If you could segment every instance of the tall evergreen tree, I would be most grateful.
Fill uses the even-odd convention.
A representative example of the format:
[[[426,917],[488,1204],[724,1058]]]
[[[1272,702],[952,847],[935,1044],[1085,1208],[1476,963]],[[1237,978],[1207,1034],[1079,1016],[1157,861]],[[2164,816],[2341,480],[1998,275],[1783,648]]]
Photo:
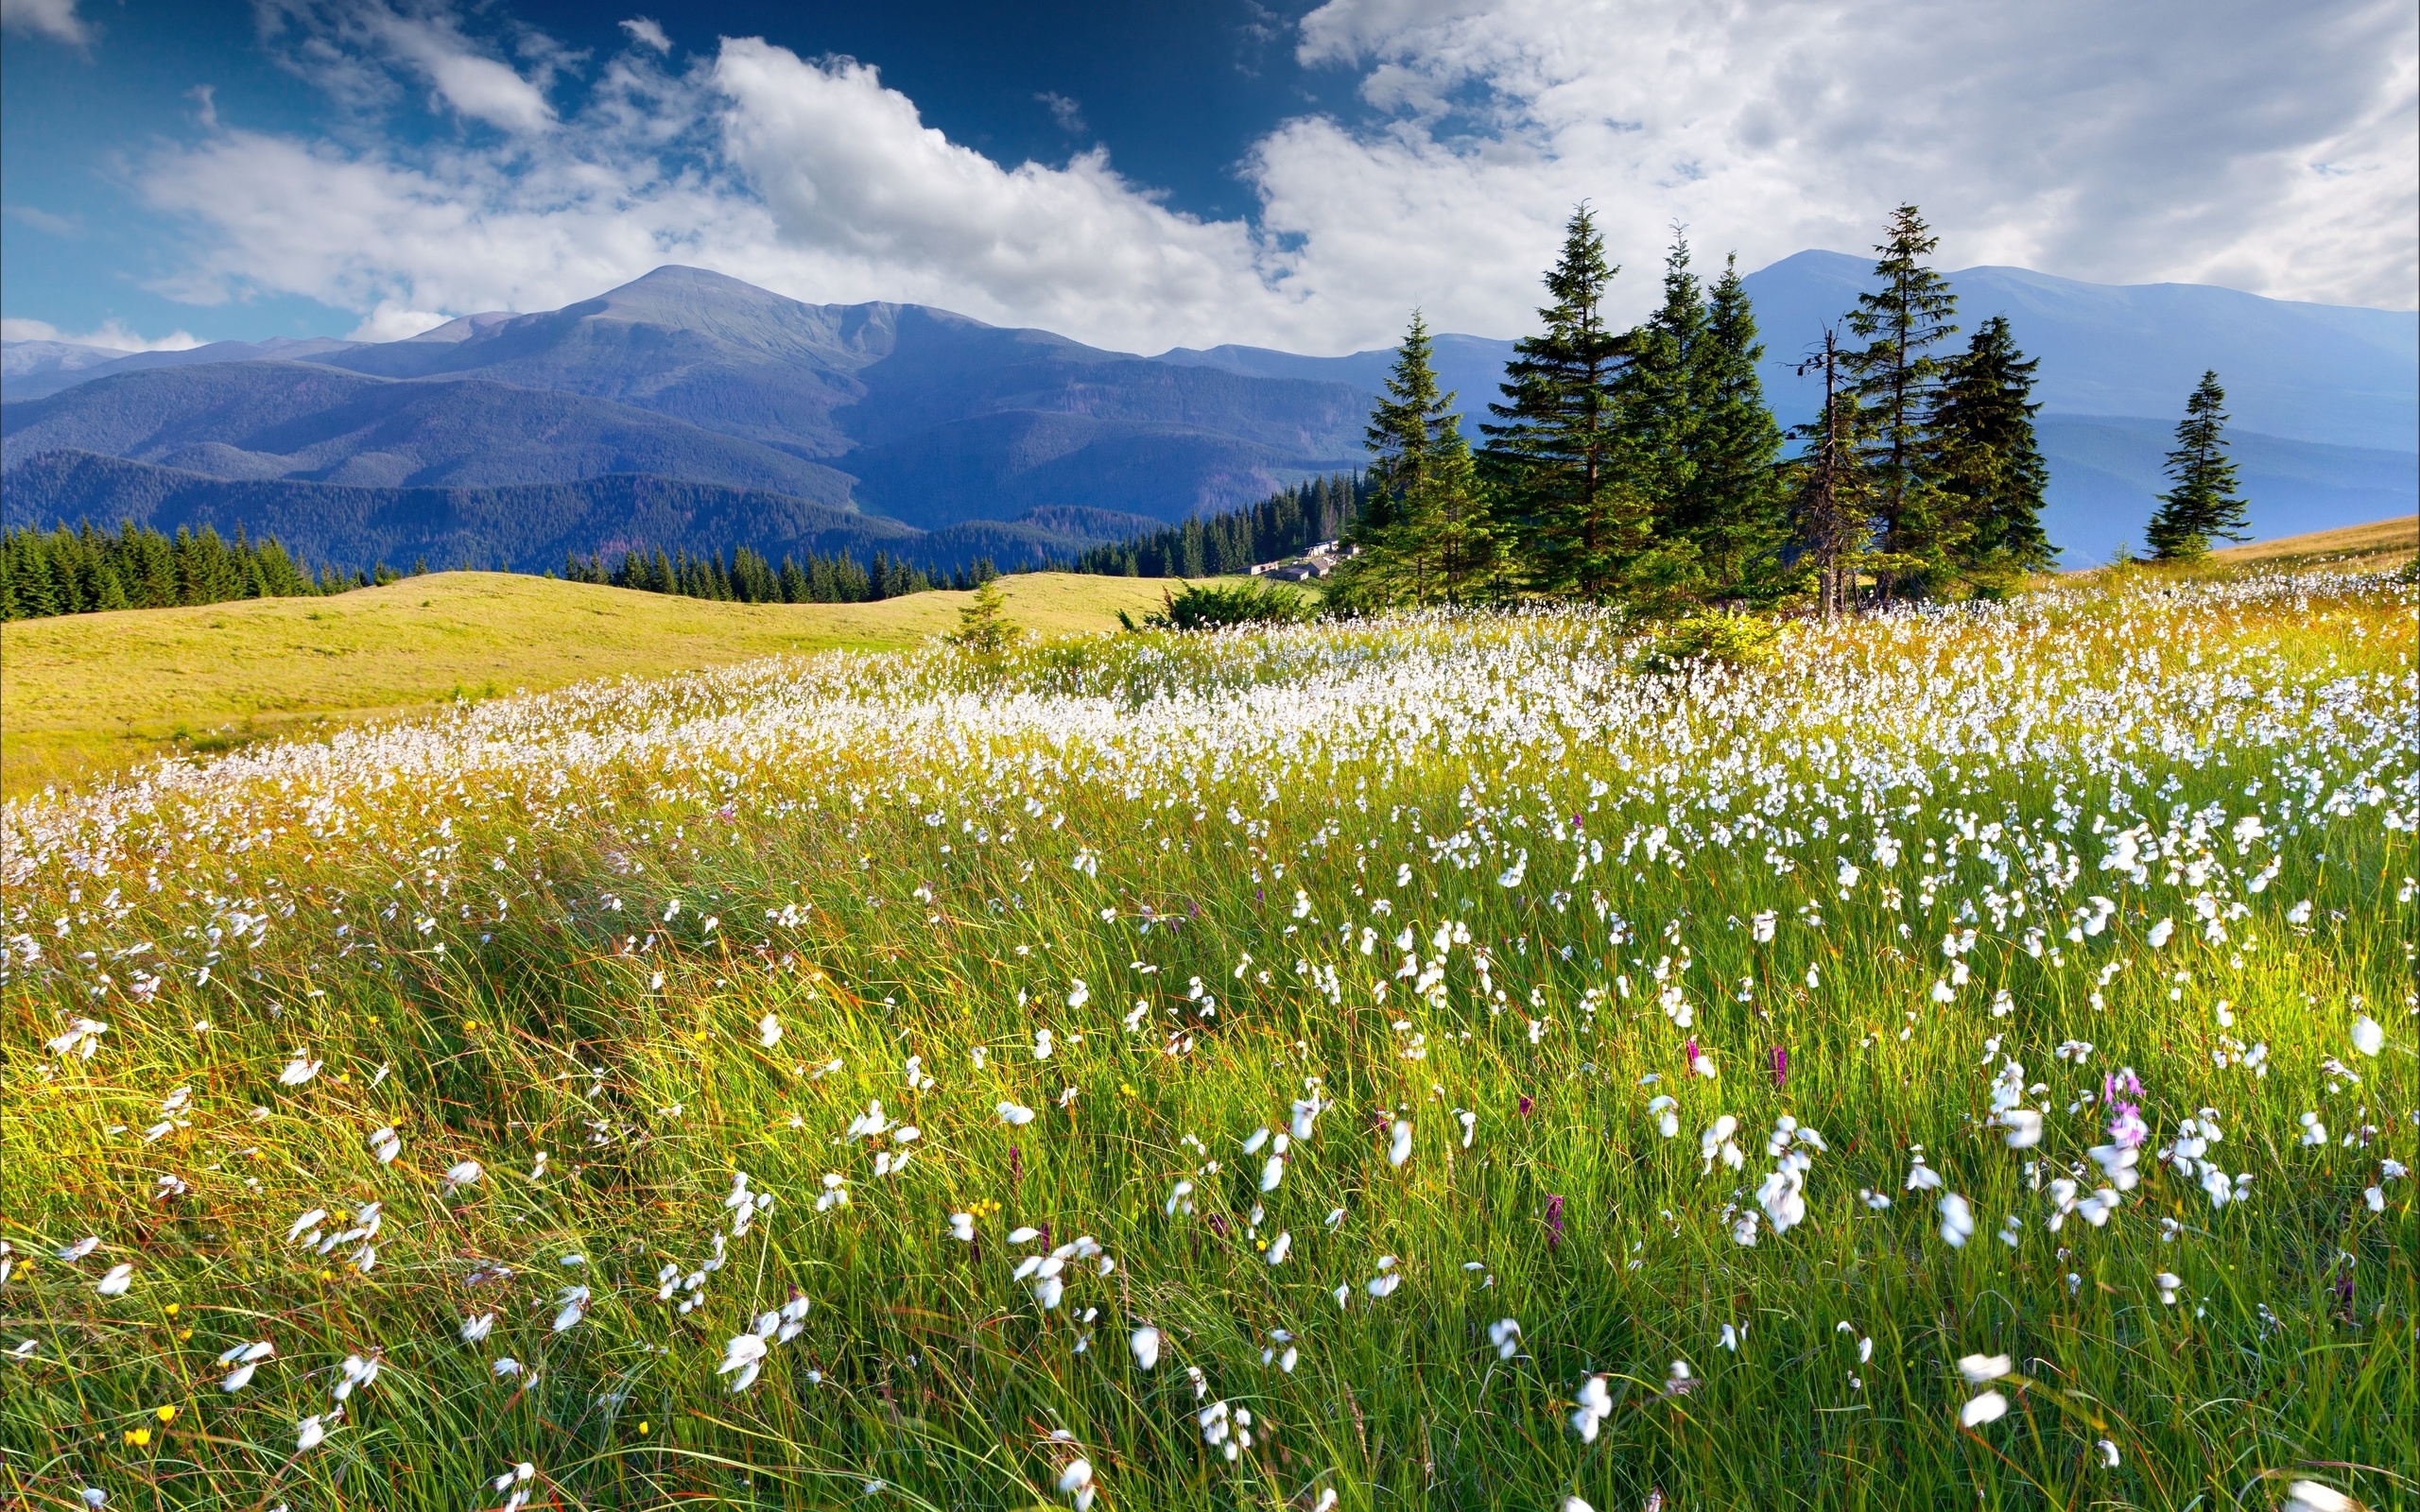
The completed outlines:
[[[1374,491],[1390,502],[1399,499],[1419,482],[1430,457],[1444,437],[1454,434],[1459,420],[1450,410],[1456,395],[1440,392],[1433,366],[1433,346],[1422,313],[1415,309],[1384,386],[1386,390],[1373,409],[1364,437],[1373,459],[1369,472]]]
[[[1691,391],[1701,409],[1691,436],[1690,479],[1671,513],[1670,529],[1693,545],[1712,592],[1727,596],[1759,597],[1769,590],[1789,533],[1786,500],[1775,474],[1784,438],[1764,395],[1758,369],[1764,354],[1751,301],[1732,256],[1710,292],[1703,325],[1690,350]]]
[[[1871,421],[1866,461],[1873,479],[1882,550],[1877,590],[1888,600],[1901,577],[1923,579],[1945,568],[1948,552],[1955,548],[1925,475],[1926,424],[1943,365],[1928,350],[1959,328],[1952,322],[1957,301],[1947,281],[1925,262],[1939,246],[1915,205],[1904,203],[1893,214],[1874,273],[1881,287],[1860,295],[1846,322],[1868,345],[1844,356],[1861,408]]]
[[[1325,596],[1338,607],[1363,608],[1463,600],[1479,591],[1473,583],[1490,578],[1501,554],[1489,512],[1490,493],[1478,479],[1448,393],[1441,393],[1430,360],[1431,347],[1422,317],[1415,311],[1366,433],[1373,458],[1370,497],[1349,538],[1358,550],[1330,582]]]
[[[1846,354],[1840,351],[1835,332],[1825,330],[1822,352],[1798,365],[1799,374],[1822,373],[1824,400],[1817,420],[1796,428],[1794,435],[1810,444],[1790,465],[1790,508],[1804,559],[1814,568],[1820,614],[1827,622],[1856,610],[1861,567],[1870,559],[1876,534],[1872,480],[1865,463],[1867,426],[1854,388],[1842,381]]]
[[[1706,320],[1701,286],[1690,267],[1689,249],[1677,228],[1665,266],[1662,305],[1623,338],[1624,363],[1612,387],[1616,403],[1617,459],[1622,472],[1651,505],[1659,533],[1677,523],[1692,490],[1701,459],[1698,432],[1706,409],[1703,374],[1695,359],[1702,355]]]
[[[1976,331],[1965,352],[1946,364],[1927,424],[1928,470],[1946,497],[1945,513],[1957,517],[1962,538],[1955,563],[1968,578],[1996,583],[2014,574],[2050,568],[2057,555],[2040,523],[2048,469],[2036,445],[2033,418],[2041,406],[2031,400],[2038,359],[2029,359],[2015,347],[2006,317],[1993,316]]]
[[[2188,401],[2186,416],[2175,430],[2177,445],[2166,457],[2165,468],[2171,484],[2151,520],[2147,538],[2156,560],[2192,559],[2206,554],[2213,539],[2242,541],[2248,534],[2247,502],[2237,494],[2237,468],[2226,453],[2224,392],[2214,370],[2206,370]]]
[[[1518,522],[1524,568],[1537,589],[1595,600],[1610,599],[1621,590],[1626,568],[1645,542],[1649,503],[1616,467],[1617,433],[1612,389],[1624,363],[1622,336],[1608,328],[1601,306],[1616,268],[1605,260],[1603,241],[1584,203],[1569,218],[1560,258],[1544,281],[1553,302],[1539,312],[1544,333],[1518,340],[1502,388],[1506,403],[1490,405],[1502,423],[1485,425],[1491,471],[1505,480],[1508,506]]]

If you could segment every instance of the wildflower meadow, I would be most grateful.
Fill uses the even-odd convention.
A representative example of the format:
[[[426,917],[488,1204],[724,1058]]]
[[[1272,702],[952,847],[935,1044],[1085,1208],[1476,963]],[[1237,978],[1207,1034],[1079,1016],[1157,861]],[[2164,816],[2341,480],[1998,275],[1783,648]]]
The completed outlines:
[[[512,699],[10,803],[0,825],[0,1499],[59,1508],[864,1507],[869,1508],[2377,1508],[2420,1505],[2420,1065],[2413,970],[2420,747],[2409,582],[2324,575],[2133,579],[1783,629],[1767,665],[1651,659],[1617,615],[1581,610],[1458,614],[804,659]]]

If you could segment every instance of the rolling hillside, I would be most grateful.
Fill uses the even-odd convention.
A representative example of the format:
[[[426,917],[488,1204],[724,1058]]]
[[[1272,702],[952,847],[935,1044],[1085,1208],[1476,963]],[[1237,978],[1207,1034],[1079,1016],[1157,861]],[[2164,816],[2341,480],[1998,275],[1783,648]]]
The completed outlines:
[[[933,592],[872,604],[795,606],[724,604],[519,576],[445,572],[327,598],[254,600],[192,608],[128,610],[0,625],[0,792],[14,795],[108,773],[164,751],[210,752],[274,736],[321,733],[356,720],[421,709],[459,696],[478,699],[605,677],[663,675],[790,651],[899,648],[954,628],[966,593]],[[1011,621],[1042,635],[1115,629],[1117,611],[1157,607],[1165,585],[1157,581],[1038,574],[1002,581]]]

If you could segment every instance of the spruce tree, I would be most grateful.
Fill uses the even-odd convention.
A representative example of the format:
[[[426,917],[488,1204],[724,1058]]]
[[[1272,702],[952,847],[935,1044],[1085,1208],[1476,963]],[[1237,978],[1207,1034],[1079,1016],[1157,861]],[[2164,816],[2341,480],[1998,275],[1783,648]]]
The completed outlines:
[[[1453,393],[1440,393],[1432,363],[1433,346],[1422,313],[1415,309],[1384,386],[1386,390],[1372,411],[1364,437],[1373,459],[1369,472],[1375,487],[1392,498],[1399,498],[1418,482],[1438,438],[1454,429]]]
[[[1622,472],[1652,505],[1659,528],[1675,523],[1694,485],[1699,458],[1697,431],[1706,409],[1701,372],[1693,360],[1702,349],[1706,318],[1700,284],[1690,269],[1688,246],[1677,231],[1665,266],[1663,302],[1648,320],[1627,334],[1623,345],[1626,360],[1612,387],[1617,403],[1618,457]]]
[[[1516,341],[1502,388],[1506,403],[1489,406],[1503,423],[1487,425],[1490,470],[1506,481],[1507,505],[1519,524],[1524,568],[1536,588],[1599,601],[1616,595],[1626,568],[1644,541],[1647,506],[1635,487],[1617,475],[1613,387],[1624,364],[1621,336],[1606,325],[1601,304],[1617,268],[1609,264],[1590,210],[1583,202],[1567,222],[1562,254],[1544,281],[1554,302],[1539,312],[1544,333]]]
[[[1945,514],[1957,520],[1962,540],[1954,560],[1960,572],[1981,586],[2003,588],[2015,574],[2048,569],[2057,557],[2040,523],[2048,469],[2037,447],[2032,418],[2042,406],[2030,401],[2039,359],[2029,359],[2015,347],[2006,317],[1993,316],[1976,331],[1965,352],[1946,364],[1927,424],[1927,466],[1945,500]]]
[[[1926,423],[1943,365],[1927,350],[1955,332],[1956,298],[1947,281],[1924,262],[1940,245],[1914,205],[1903,204],[1893,215],[1874,274],[1881,287],[1860,295],[1846,322],[1869,345],[1843,355],[1861,408],[1871,421],[1866,461],[1873,480],[1883,558],[1876,561],[1878,593],[1886,601],[1902,576],[1920,583],[1946,569],[1948,553],[1956,547],[1926,476]]]
[[[1416,310],[1366,433],[1373,456],[1369,500],[1346,537],[1357,550],[1327,585],[1326,600],[1339,608],[1370,609],[1399,603],[1421,605],[1446,600],[1464,601],[1491,584],[1502,552],[1489,509],[1492,494],[1479,484],[1449,393],[1440,393],[1430,362],[1431,347],[1422,316]],[[1201,574],[1191,563],[1201,522],[1192,519],[1184,526],[1185,577]]]
[[[1692,460],[1688,484],[1671,513],[1671,528],[1693,545],[1714,593],[1735,597],[1761,598],[1773,588],[1774,571],[1789,536],[1786,499],[1775,473],[1784,438],[1765,397],[1758,369],[1765,353],[1750,300],[1732,256],[1710,293],[1703,323],[1689,354],[1690,390],[1702,407],[1691,436]]]
[[[2186,416],[2176,429],[2176,449],[2168,454],[2164,467],[2171,483],[2150,522],[2147,539],[2156,560],[2189,560],[2205,555],[2215,538],[2240,541],[2248,537],[2247,502],[2237,494],[2237,469],[2226,452],[2224,394],[2214,369],[2205,371],[2188,401]]]

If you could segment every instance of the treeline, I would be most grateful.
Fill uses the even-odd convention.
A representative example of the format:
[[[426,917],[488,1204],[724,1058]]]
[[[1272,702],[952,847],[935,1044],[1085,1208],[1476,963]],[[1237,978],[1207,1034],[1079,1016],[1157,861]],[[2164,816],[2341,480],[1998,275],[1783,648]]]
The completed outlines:
[[[948,574],[930,574],[905,559],[878,551],[867,564],[847,554],[810,554],[804,564],[786,554],[778,567],[753,548],[736,547],[727,563],[717,554],[626,553],[618,564],[608,566],[597,557],[566,558],[563,576],[568,580],[728,602],[761,603],[850,603],[877,601],[942,588],[970,590],[1000,575],[989,557]]]
[[[1615,330],[1602,311],[1615,274],[1590,211],[1573,215],[1557,266],[1547,273],[1543,335],[1520,340],[1478,448],[1461,435],[1451,395],[1438,391],[1425,325],[1416,313],[1369,430],[1372,490],[1331,595],[1345,607],[1473,602],[1518,594],[1555,595],[1667,613],[1711,603],[1771,605],[1811,597],[1826,611],[1962,591],[1995,592],[2054,559],[2039,520],[2047,471],[2032,438],[2034,364],[2014,347],[2005,319],[1987,320],[1960,352],[1935,351],[1954,332],[1955,295],[1925,260],[1937,245],[1913,206],[1899,209],[1880,248],[1876,289],[1843,316],[1853,345],[1829,330],[1803,372],[1822,368],[1828,396],[1821,418],[1787,438],[1767,404],[1757,369],[1765,351],[1736,262],[1709,287],[1693,273],[1688,246],[1677,237],[1664,266],[1661,305],[1639,326]]]
[[[1709,287],[1693,273],[1689,247],[1677,235],[1664,267],[1661,305],[1645,322],[1624,331],[1610,327],[1602,309],[1615,274],[1589,209],[1575,212],[1547,286],[1543,334],[1519,341],[1477,447],[1461,434],[1454,395],[1438,391],[1426,325],[1416,311],[1367,433],[1374,459],[1347,541],[1356,550],[1328,587],[1330,605],[1346,610],[1549,594],[1668,614],[1711,604],[1814,607],[1826,617],[1913,598],[1998,594],[2056,559],[2040,520],[2048,471],[2035,442],[2034,361],[2018,349],[2005,317],[1989,318],[1959,347],[1955,291],[1927,261],[1939,245],[1914,205],[1896,210],[1876,250],[1876,286],[1811,344],[1797,371],[1824,380],[1819,417],[1785,435],[1767,404],[1757,370],[1765,351],[1736,262]],[[2193,558],[2217,539],[2240,539],[2246,515],[2225,451],[2223,392],[2209,372],[2190,399],[2149,538],[2159,558]]]
[[[1069,570],[1092,575],[1157,577],[1196,577],[1243,573],[1253,565],[1297,555],[1314,545],[1340,539],[1359,517],[1369,486],[1360,478],[1337,475],[1286,489],[1258,503],[1205,520],[1198,517],[1129,541],[1095,547],[1077,556]]]
[[[0,531],[0,621],[114,610],[203,605],[242,599],[334,593],[371,582],[372,574],[344,576],[326,567],[311,573],[272,538],[250,539],[239,524],[232,542],[206,526],[198,533],[181,527],[172,538],[157,530],[129,524],[112,532],[86,524],[73,530],[61,524],[47,531],[28,527]]]

